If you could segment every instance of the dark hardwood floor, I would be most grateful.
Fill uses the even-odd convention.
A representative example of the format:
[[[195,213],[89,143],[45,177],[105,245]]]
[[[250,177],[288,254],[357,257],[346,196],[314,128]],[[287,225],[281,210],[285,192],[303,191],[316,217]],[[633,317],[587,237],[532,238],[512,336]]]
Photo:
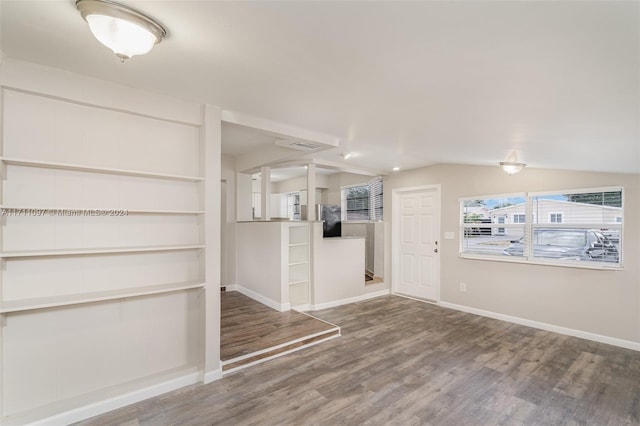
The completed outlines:
[[[225,292],[221,292],[221,360],[223,364],[222,368],[224,372],[247,367],[256,363],[265,361],[273,357],[340,336],[339,327],[306,314],[292,310],[285,312],[279,312],[252,299],[238,292]]]
[[[342,327],[342,337],[231,374],[211,384],[190,386],[86,421],[82,425],[321,425],[386,424],[409,425],[640,425],[640,353],[611,346],[476,316],[397,296],[386,296],[367,301],[315,312],[317,316]]]
[[[221,360],[226,361],[241,356],[316,334],[336,329],[336,326],[296,311],[280,312],[262,304],[236,291],[221,292]]]

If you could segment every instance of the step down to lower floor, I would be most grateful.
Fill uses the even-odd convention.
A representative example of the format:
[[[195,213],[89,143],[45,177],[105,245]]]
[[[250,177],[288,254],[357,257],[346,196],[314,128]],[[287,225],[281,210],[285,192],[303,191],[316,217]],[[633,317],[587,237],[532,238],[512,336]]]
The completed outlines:
[[[223,361],[222,362],[222,368],[223,374],[232,372],[291,353],[340,336],[340,328],[336,326],[335,328],[299,338],[285,343]]]

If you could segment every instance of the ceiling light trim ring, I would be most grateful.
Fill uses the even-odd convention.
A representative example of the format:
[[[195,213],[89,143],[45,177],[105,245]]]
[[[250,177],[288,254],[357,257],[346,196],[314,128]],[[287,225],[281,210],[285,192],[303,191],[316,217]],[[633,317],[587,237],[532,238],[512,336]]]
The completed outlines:
[[[161,40],[167,36],[167,30],[159,23],[154,19],[136,10],[124,5],[108,0],[76,0],[76,6],[82,17],[86,21],[87,16],[94,14],[107,16],[132,22],[144,28],[154,35],[156,39],[155,44],[158,44]]]

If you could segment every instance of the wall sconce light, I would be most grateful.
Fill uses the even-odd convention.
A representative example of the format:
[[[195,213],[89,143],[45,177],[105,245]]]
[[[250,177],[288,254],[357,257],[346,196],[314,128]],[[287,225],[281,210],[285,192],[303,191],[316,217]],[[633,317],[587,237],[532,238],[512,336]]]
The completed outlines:
[[[521,171],[526,165],[525,163],[516,162],[512,161],[505,161],[499,163],[503,170],[510,175],[512,175]]]
[[[147,53],[166,36],[167,32],[165,28],[153,19],[127,6],[108,0],[76,0],[76,6],[84,20],[88,23],[91,31],[98,41],[113,51],[118,58],[123,62],[133,56]]]

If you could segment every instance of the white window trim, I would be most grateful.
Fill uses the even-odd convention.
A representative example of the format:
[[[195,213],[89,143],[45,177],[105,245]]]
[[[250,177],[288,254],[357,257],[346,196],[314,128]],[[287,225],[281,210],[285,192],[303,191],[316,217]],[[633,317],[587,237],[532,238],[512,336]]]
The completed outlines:
[[[524,227],[526,240],[531,242],[531,235],[535,227],[572,229],[597,228],[601,227],[602,223],[595,224],[591,223],[581,224],[556,223],[540,224],[536,223],[532,220],[534,216],[532,198],[539,196],[607,192],[621,192],[622,210],[620,216],[623,222],[607,223],[607,228],[619,231],[622,238],[624,238],[624,226],[625,192],[623,186],[588,188],[533,192],[469,196],[459,198],[459,228],[460,232],[459,245],[459,257],[465,259],[539,265],[585,269],[619,271],[624,269],[624,251],[620,252],[619,263],[611,265],[600,262],[584,262],[552,260],[530,257],[530,244],[524,244],[522,257],[503,257],[463,252],[464,236],[464,228],[471,228],[470,224],[465,224],[463,220],[464,214],[464,201],[483,199],[493,199],[525,197],[526,224],[497,224],[491,223],[483,224],[483,227],[503,227],[507,228]]]

